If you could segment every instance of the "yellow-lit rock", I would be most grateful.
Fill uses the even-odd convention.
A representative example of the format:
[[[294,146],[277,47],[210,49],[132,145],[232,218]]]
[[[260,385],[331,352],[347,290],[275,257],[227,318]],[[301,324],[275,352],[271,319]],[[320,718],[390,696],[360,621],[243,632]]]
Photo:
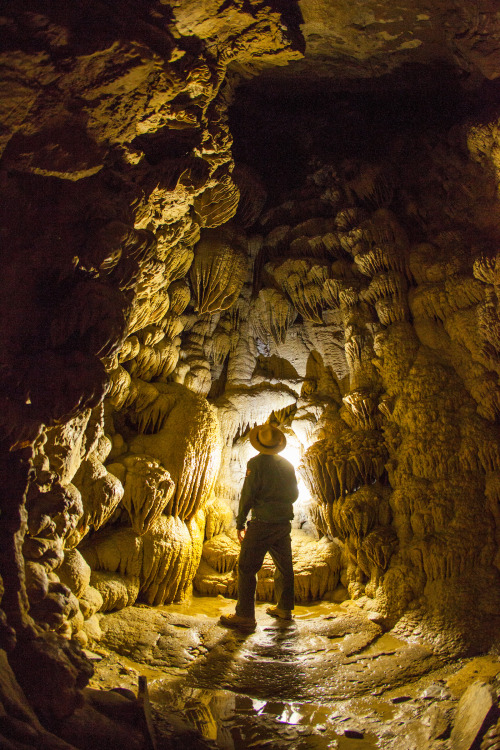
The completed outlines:
[[[219,230],[215,230],[208,232],[204,232],[196,248],[194,261],[190,271],[190,277],[197,306],[197,311],[201,314],[227,309],[236,301],[242,286],[247,270],[247,259],[245,253],[238,245],[237,238]]]
[[[166,470],[155,460],[147,456],[134,455],[120,457],[120,464],[108,465],[109,472],[117,474],[124,488],[122,502],[129,515],[132,527],[138,534],[143,534],[150,528],[151,524],[161,516],[174,491],[174,484]]]

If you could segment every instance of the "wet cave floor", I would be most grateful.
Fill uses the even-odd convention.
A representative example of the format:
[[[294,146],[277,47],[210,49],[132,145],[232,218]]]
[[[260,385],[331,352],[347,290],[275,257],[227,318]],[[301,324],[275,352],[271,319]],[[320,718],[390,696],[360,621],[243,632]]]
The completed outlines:
[[[164,720],[179,728],[193,727],[210,742],[199,746],[239,750],[244,748],[368,750],[372,748],[401,748],[446,747],[458,699],[472,680],[491,680],[500,670],[499,656],[486,656],[449,662],[422,644],[405,642],[385,632],[352,603],[340,605],[325,602],[296,607],[294,620],[288,624],[267,616],[265,602],[256,605],[257,629],[250,635],[222,628],[218,623],[219,614],[234,611],[234,602],[223,598],[193,597],[188,603],[154,608],[136,605],[101,617],[102,639],[90,654],[96,670],[90,687],[105,689],[120,687],[137,691],[138,675],[146,675],[154,720]]]

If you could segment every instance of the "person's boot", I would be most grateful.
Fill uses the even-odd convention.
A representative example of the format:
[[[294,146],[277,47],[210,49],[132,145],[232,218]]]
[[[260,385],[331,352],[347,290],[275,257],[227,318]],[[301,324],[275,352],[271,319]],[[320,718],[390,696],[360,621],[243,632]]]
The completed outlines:
[[[291,610],[282,610],[276,606],[274,607],[269,607],[266,609],[266,613],[273,617],[280,619],[289,621],[293,619]]]
[[[256,622],[255,618],[239,616],[238,614],[220,615],[220,622],[223,626],[240,630],[246,632],[251,632],[255,630],[256,626]]]

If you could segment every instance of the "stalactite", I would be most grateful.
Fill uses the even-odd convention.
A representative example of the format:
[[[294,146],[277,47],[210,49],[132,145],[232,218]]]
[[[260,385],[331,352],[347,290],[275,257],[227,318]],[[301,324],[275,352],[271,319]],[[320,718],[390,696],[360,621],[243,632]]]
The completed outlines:
[[[235,567],[237,563],[240,551],[240,547],[239,543],[230,537],[223,534],[211,538],[210,540],[206,542],[203,548],[203,559],[212,567],[220,573],[224,573],[231,572]]]
[[[294,308],[278,290],[266,288],[260,291],[258,296],[252,304],[250,312],[250,325],[255,336],[266,344],[271,338],[277,344],[285,342],[287,329],[291,326],[297,317],[297,313]]]
[[[319,441],[309,448],[303,459],[304,477],[310,488],[311,493],[328,505],[336,502],[347,493],[352,491],[361,484],[368,484],[382,476],[387,453],[379,433],[375,431],[364,430],[356,432],[349,431],[329,439]]]
[[[116,608],[132,604],[139,594],[149,604],[156,605],[181,599],[194,574],[193,547],[191,536],[185,523],[176,517],[161,515],[150,525],[149,530],[139,535],[131,529],[105,529],[82,548],[84,557],[96,573],[91,579],[91,583],[103,596],[105,609]],[[115,599],[117,592],[122,600]],[[123,604],[125,595],[128,599]]]
[[[224,502],[219,498],[214,495],[209,500],[205,512],[205,536],[207,540],[222,533],[226,533],[231,526],[233,519],[233,514],[228,504]]]
[[[197,246],[194,260],[190,273],[190,277],[197,306],[197,311],[201,314],[228,309],[236,301],[242,286],[247,269],[247,261],[245,253],[238,247],[236,239],[218,231],[204,232],[200,241]]]
[[[157,383],[152,387],[157,396],[141,409],[137,406],[136,419],[139,433],[129,444],[131,453],[142,453],[157,459],[170,474],[177,489],[163,512],[188,520],[207,502],[217,473],[220,457],[220,442],[218,422],[213,409],[205,400],[179,385]]]
[[[216,330],[209,340],[208,346],[206,347],[207,355],[215,365],[222,364],[231,350],[231,334],[222,329]]]
[[[379,423],[378,416],[376,412],[377,406],[377,401],[369,391],[361,389],[352,391],[342,399],[345,405],[349,408],[357,421],[360,425],[368,429],[375,429],[379,427]]]
[[[131,456],[121,456],[118,463],[108,465],[107,469],[118,478],[123,486],[124,490],[122,502],[128,513],[133,530],[140,535],[144,534],[163,513],[174,491],[175,487],[168,472],[156,461],[147,456],[133,455]]]
[[[268,385],[264,383],[253,387],[233,388],[227,390],[222,398],[218,400],[217,405],[219,420],[227,440],[232,440],[238,432],[241,434],[254,425],[264,423],[271,412],[295,404],[296,397],[294,393],[284,387]]]
[[[151,346],[145,345],[141,345],[140,350],[136,356],[126,365],[131,377],[138,378],[148,381],[158,378],[164,380],[175,370],[179,357],[179,352],[180,340],[176,341],[171,341],[164,337],[161,330],[161,341]]]
[[[170,301],[170,305],[169,312],[174,316],[180,316],[190,302],[191,294],[189,287],[185,280],[181,280],[175,281],[169,286],[168,290]]]
[[[83,514],[80,520],[78,527],[68,540],[72,546],[77,544],[88,532],[90,528],[98,529],[108,521],[123,497],[123,488],[118,479],[108,472],[95,454],[91,454],[81,465],[74,479],[75,484],[82,494]]]
[[[233,174],[233,179],[240,193],[238,208],[235,218],[237,222],[246,228],[253,226],[259,217],[266,201],[267,195],[266,189],[256,170],[249,166],[241,163],[235,167]]]
[[[362,204],[375,208],[388,207],[391,203],[394,195],[395,187],[395,181],[393,173],[381,164],[369,163],[360,167],[358,174],[347,183],[347,188],[348,192],[352,192]]]
[[[500,356],[500,326],[498,318],[499,301],[498,296],[493,290],[487,289],[485,293],[485,300],[478,308],[477,312],[478,318],[479,330],[483,344],[483,351],[485,355],[496,363]]]
[[[290,298],[292,303],[298,312],[307,320],[318,323],[323,323],[321,313],[325,305],[323,297],[323,285],[329,274],[329,268],[325,265],[321,265],[309,259],[287,260],[281,263],[278,262],[266,265],[266,269]]]

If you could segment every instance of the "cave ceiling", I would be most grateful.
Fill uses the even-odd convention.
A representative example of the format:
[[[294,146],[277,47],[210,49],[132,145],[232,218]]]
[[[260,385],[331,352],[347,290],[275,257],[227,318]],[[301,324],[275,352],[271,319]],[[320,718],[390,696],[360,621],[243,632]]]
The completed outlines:
[[[476,87],[483,79],[494,80],[499,76],[500,54],[496,40],[500,29],[498,7],[494,0],[481,0],[473,3],[462,0],[408,0],[404,2],[369,0],[331,2],[327,0],[299,0],[293,21],[298,22],[303,38],[303,56],[289,62],[288,66],[266,66],[255,85],[260,89],[272,88],[275,93],[289,91],[291,83],[296,91],[325,87],[341,90],[367,90],[387,87],[392,88],[431,87],[436,81],[436,76],[458,81],[465,87]],[[254,59],[248,67],[239,63],[234,67],[251,76],[262,66]]]

